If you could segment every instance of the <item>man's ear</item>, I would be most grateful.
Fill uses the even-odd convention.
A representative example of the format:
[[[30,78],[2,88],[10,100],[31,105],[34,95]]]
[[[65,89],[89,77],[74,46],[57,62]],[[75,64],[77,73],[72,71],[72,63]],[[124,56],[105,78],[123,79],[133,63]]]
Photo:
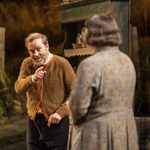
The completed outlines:
[[[46,46],[49,51],[49,45],[47,44]]]

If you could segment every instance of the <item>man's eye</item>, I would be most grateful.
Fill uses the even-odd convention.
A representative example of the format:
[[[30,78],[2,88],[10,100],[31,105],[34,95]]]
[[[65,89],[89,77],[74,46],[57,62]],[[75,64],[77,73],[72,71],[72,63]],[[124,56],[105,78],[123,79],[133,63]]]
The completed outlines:
[[[40,52],[41,50],[41,48],[37,48],[37,51]]]
[[[35,52],[32,50],[30,50],[29,53],[33,54]]]

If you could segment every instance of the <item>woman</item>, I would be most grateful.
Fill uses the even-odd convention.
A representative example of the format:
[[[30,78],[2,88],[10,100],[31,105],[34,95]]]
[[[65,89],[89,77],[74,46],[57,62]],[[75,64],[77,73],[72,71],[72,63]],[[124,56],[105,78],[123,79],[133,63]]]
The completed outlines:
[[[133,64],[128,56],[121,52],[118,47],[122,43],[120,30],[115,20],[112,16],[106,15],[94,15],[88,19],[85,23],[85,39],[87,44],[87,48],[96,50],[96,53],[82,61],[78,68],[77,73],[77,78],[72,88],[72,91],[70,99],[70,107],[74,123],[71,147],[72,145],[72,150],[134,150],[138,150],[137,131],[133,112],[132,108],[136,79],[135,70]]]

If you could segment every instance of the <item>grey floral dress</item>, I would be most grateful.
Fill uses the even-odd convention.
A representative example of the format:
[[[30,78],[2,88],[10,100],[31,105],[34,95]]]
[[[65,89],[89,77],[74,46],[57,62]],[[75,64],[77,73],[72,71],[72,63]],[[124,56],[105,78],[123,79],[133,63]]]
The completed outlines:
[[[70,96],[71,101],[70,105],[73,119],[74,123],[72,135],[71,140],[71,150],[138,150],[138,144],[137,131],[133,111],[133,101],[135,86],[136,79],[135,70],[133,65],[129,57],[120,51],[119,51],[118,47],[106,47],[91,56],[82,61],[77,70],[77,78],[74,83],[72,89],[71,98]]]

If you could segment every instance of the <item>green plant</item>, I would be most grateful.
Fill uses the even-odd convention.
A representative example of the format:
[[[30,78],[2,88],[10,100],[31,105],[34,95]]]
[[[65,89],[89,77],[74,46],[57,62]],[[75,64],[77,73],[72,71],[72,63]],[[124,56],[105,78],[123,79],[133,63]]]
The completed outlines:
[[[15,99],[15,93],[13,84],[13,80],[10,78],[6,72],[1,71],[0,74],[0,116],[11,116],[14,112],[14,104],[13,100]]]

